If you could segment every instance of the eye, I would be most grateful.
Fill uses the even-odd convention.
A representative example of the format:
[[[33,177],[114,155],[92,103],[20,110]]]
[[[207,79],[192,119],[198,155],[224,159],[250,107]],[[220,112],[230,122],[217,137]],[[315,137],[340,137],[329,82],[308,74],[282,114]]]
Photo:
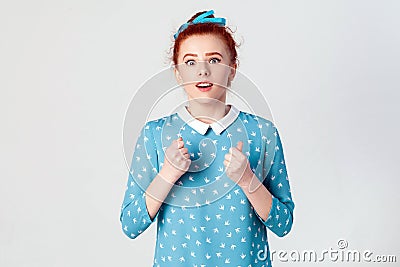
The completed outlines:
[[[195,61],[193,60],[189,60],[185,61],[185,64],[189,66],[191,66],[195,64]]]
[[[211,64],[219,63],[221,60],[221,59],[214,57],[215,58],[211,58],[210,61]]]

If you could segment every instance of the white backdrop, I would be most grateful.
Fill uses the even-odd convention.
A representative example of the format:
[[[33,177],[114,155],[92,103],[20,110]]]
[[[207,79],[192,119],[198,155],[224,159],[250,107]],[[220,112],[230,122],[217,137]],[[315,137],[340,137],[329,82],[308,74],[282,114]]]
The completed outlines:
[[[268,232],[272,250],[298,251],[313,250],[320,254],[325,250],[336,249],[339,238],[347,240],[349,249],[361,251],[370,250],[375,255],[397,255],[397,262],[385,265],[398,266],[400,259],[400,217],[398,213],[399,193],[399,116],[400,30],[400,1],[331,1],[260,1],[254,4],[242,1],[158,1],[144,1],[139,4],[132,1],[0,1],[0,113],[1,119],[0,266],[151,266],[155,241],[155,223],[135,241],[124,235],[119,222],[119,215],[128,173],[122,151],[122,131],[125,112],[134,93],[144,81],[168,65],[167,53],[175,30],[197,11],[215,9],[215,16],[226,17],[228,25],[236,29],[236,38],[243,43],[239,50],[240,69],[258,85],[268,100],[281,136],[294,200],[296,205],[292,231],[285,238],[279,238]],[[310,262],[283,262],[274,257],[273,266],[309,266]],[[317,265],[338,266],[334,261],[327,260]],[[351,262],[341,262],[339,266],[361,266]]]

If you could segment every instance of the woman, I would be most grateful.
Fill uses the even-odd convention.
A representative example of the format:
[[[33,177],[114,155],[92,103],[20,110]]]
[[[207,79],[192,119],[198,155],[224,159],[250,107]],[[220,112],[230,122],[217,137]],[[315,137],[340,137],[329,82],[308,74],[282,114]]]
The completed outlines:
[[[235,76],[237,65],[236,44],[223,18],[215,18],[212,10],[197,13],[174,34],[173,59],[175,76],[179,84],[183,86],[188,99],[188,105],[182,107],[174,114],[147,122],[143,127],[136,144],[120,216],[123,232],[133,240],[146,230],[157,218],[157,239],[153,266],[219,266],[231,264],[235,266],[271,266],[267,228],[281,238],[288,234],[292,228],[294,207],[279,133],[272,122],[264,118],[239,110],[233,105],[226,105],[226,92]]]

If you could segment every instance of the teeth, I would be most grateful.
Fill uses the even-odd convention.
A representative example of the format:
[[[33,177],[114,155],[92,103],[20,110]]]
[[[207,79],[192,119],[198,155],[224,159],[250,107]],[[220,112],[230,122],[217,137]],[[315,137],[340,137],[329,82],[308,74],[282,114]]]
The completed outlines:
[[[212,85],[213,84],[207,83],[203,83],[196,86],[201,87],[208,87]]]

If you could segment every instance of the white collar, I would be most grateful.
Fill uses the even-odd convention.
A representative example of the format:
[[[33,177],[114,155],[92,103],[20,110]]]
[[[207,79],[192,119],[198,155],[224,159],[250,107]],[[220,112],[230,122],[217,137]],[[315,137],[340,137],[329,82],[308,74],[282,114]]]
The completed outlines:
[[[230,104],[231,107],[228,113],[222,118],[218,121],[214,122],[210,124],[205,123],[195,118],[190,114],[185,105],[180,106],[177,111],[177,112],[181,119],[191,127],[204,136],[210,126],[216,134],[220,135],[222,131],[226,129],[230,125],[233,123],[238,116],[240,111],[234,105]]]

